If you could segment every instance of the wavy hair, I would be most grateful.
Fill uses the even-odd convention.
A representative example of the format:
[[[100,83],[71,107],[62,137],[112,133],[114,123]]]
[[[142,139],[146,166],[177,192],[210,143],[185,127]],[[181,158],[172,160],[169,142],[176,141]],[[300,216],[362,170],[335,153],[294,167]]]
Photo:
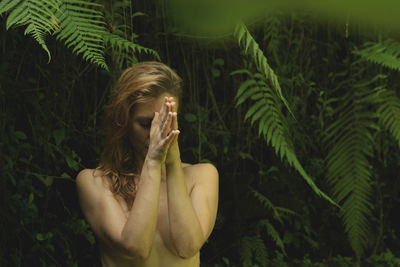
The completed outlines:
[[[96,169],[103,171],[103,175],[109,178],[111,182],[110,187],[111,192],[115,195],[120,195],[127,203],[129,207],[133,204],[137,186],[135,182],[135,177],[139,177],[143,163],[143,159],[134,154],[134,151],[129,137],[132,130],[132,115],[137,104],[149,102],[163,94],[167,93],[180,99],[182,90],[181,87],[182,79],[170,68],[161,62],[142,62],[127,69],[123,72],[116,84],[112,92],[111,101],[105,108],[105,126],[107,134],[99,165]]]

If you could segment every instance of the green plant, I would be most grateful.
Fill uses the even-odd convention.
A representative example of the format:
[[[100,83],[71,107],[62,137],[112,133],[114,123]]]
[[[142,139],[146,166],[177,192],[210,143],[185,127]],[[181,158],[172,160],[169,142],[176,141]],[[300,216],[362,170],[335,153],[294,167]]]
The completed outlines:
[[[354,49],[353,53],[360,56],[363,59],[383,66],[395,70],[400,71],[400,43],[397,41],[392,39],[388,39],[383,41],[377,42],[370,42],[372,41],[365,42],[363,49]]]
[[[82,55],[83,59],[93,63],[107,70],[109,70],[104,57],[105,44],[109,45],[120,59],[131,62],[134,57],[134,53],[144,53],[152,54],[155,58],[160,59],[156,51],[141,46],[132,42],[134,35],[131,41],[123,38],[116,33],[113,33],[106,30],[106,24],[104,15],[102,11],[104,5],[88,0],[53,0],[49,1],[37,0],[3,0],[0,4],[0,15],[9,13],[6,24],[7,29],[13,26],[26,26],[25,34],[32,35],[47,53],[50,61],[51,57],[50,52],[45,42],[46,35],[56,35],[57,40],[60,40],[77,55]]]
[[[386,75],[378,75],[367,81],[363,81],[360,77],[356,76],[345,86],[346,90],[341,97],[335,98],[336,106],[333,110],[334,121],[326,128],[325,142],[329,150],[326,160],[327,168],[327,180],[331,184],[334,196],[338,203],[342,203],[341,214],[350,243],[359,260],[365,249],[370,225],[368,217],[372,216],[372,204],[371,200],[372,188],[372,167],[370,160],[373,156],[373,149],[374,137],[380,130],[378,122],[385,128],[389,129],[393,136],[398,139],[400,128],[399,99],[394,92],[386,89],[378,82],[381,80],[385,81]],[[369,88],[377,83],[374,88]],[[353,80],[361,79],[357,82]]]
[[[297,158],[291,138],[288,130],[287,121],[281,110],[282,108],[278,97],[271,89],[265,81],[265,76],[259,73],[254,74],[247,70],[239,70],[232,73],[233,74],[247,74],[250,78],[242,83],[236,94],[236,106],[241,104],[250,99],[255,102],[249,108],[244,119],[251,119],[251,126],[258,120],[258,134],[263,136],[268,145],[270,145],[274,148],[276,153],[281,159],[285,158],[289,164],[297,170],[314,191],[318,195],[322,196],[333,204],[336,204],[331,198],[324,193],[317,187],[312,179],[307,173]]]

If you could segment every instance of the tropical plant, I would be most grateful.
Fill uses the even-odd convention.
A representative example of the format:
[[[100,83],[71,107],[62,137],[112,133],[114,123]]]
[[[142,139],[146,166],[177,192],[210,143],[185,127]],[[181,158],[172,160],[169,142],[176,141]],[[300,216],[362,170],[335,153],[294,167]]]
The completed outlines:
[[[382,65],[383,66],[395,70],[400,71],[400,44],[398,41],[391,39],[387,39],[379,42],[373,42],[369,41],[364,44],[362,49],[354,49],[353,53],[360,56],[364,59],[373,63]]]
[[[25,34],[32,35],[47,53],[50,61],[51,55],[45,41],[46,35],[56,35],[57,40],[60,40],[77,55],[82,55],[83,59],[93,63],[107,70],[109,70],[104,57],[105,44],[110,46],[115,53],[116,56],[123,60],[131,61],[135,53],[144,53],[152,54],[155,58],[159,59],[158,53],[151,49],[143,47],[112,32],[106,30],[106,22],[102,11],[103,5],[93,1],[85,0],[53,0],[49,1],[39,0],[2,0],[0,3],[0,15],[9,13],[6,24],[7,29],[13,26],[26,26]]]
[[[331,184],[333,194],[338,203],[342,204],[341,214],[350,243],[358,259],[362,256],[366,245],[370,226],[369,219],[372,215],[372,208],[373,204],[371,199],[373,170],[370,160],[374,156],[373,146],[375,137],[381,130],[380,126],[386,128],[399,142],[400,126],[400,100],[394,91],[385,88],[386,75],[379,74],[365,81],[362,77],[367,76],[359,61],[355,61],[349,71],[350,76],[353,67],[359,70],[339,89],[345,91],[335,92],[330,92],[332,103],[335,107],[332,114],[334,119],[326,129],[324,140],[329,150],[326,158],[327,170],[326,180]],[[337,97],[338,92],[341,97]]]
[[[249,99],[255,101],[249,108],[244,119],[251,119],[251,126],[258,120],[258,134],[263,136],[268,145],[271,145],[281,160],[286,159],[288,163],[296,169],[310,186],[316,194],[322,196],[333,204],[336,203],[317,187],[312,179],[307,173],[297,158],[289,132],[285,116],[282,113],[281,99],[279,95],[280,87],[278,87],[276,75],[267,67],[265,71],[274,82],[272,83],[277,89],[275,94],[267,83],[265,76],[259,73],[254,74],[247,70],[237,70],[231,74],[247,74],[250,78],[242,83],[238,90],[235,98],[237,106]],[[260,61],[266,63],[266,59],[263,60],[264,57],[253,39],[246,37],[252,44],[251,49]],[[246,36],[251,35],[247,31]]]

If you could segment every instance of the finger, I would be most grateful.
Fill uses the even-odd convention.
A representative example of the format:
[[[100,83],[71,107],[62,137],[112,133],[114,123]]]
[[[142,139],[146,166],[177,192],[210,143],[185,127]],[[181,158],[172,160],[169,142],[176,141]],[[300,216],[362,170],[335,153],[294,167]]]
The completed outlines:
[[[176,112],[172,112],[172,116],[171,125],[170,129],[172,130],[176,130],[178,129],[177,126],[177,114]]]
[[[177,141],[180,131],[179,130],[176,130],[172,131],[174,136],[172,140],[171,139],[171,144],[172,144]]]
[[[175,140],[176,140],[178,133],[179,135],[179,130],[178,132],[174,131],[171,131],[166,137],[163,141],[164,144],[162,145],[169,147],[170,144]]]
[[[174,123],[173,128],[176,130],[178,130],[178,123],[177,112],[174,112]]]
[[[167,136],[170,131],[171,124],[172,118],[172,112],[169,112],[167,118],[167,119],[163,124],[161,129],[162,137],[163,137]]]
[[[159,116],[159,112],[155,112],[152,122],[152,125],[156,123],[157,123]]]
[[[168,115],[168,109],[166,105],[168,97],[164,97],[163,103],[160,110],[160,121],[159,125],[162,125],[163,124],[165,120],[167,115]]]
[[[151,123],[151,127],[150,131],[151,133],[154,129],[156,124],[157,124],[159,116],[159,113],[157,112],[155,112],[153,119]]]

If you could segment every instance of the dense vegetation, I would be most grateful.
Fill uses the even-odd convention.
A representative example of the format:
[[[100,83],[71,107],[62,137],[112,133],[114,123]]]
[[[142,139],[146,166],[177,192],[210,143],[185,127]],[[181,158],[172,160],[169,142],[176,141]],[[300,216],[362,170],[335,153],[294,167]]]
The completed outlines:
[[[173,23],[163,2],[136,1],[2,0],[0,4],[0,152],[1,211],[0,266],[99,266],[95,237],[83,217],[78,204],[74,179],[80,169],[97,167],[103,139],[102,110],[108,100],[109,92],[122,70],[138,61],[159,60],[173,67],[184,78],[184,94],[179,119],[181,129],[180,144],[183,162],[213,162],[220,172],[220,204],[215,230],[201,252],[202,266],[394,266],[400,266],[399,216],[400,208],[400,89],[400,41],[395,29],[372,24],[365,26],[350,15],[343,19],[331,17],[324,20],[310,13],[291,10],[274,10],[264,13],[255,20],[236,21],[235,25],[211,32],[209,22],[203,27],[178,27],[186,17],[180,17]]]

